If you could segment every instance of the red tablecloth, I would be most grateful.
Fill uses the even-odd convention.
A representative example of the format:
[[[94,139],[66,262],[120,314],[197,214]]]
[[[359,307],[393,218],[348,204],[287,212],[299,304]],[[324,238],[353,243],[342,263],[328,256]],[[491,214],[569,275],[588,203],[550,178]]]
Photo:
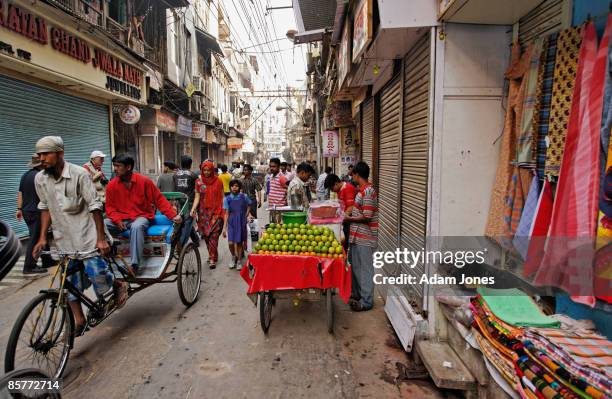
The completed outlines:
[[[282,255],[264,255],[250,254],[248,260],[240,274],[249,286],[247,293],[252,294],[264,291],[316,288],[322,289],[333,288],[339,289],[339,295],[346,304],[350,298],[351,290],[351,271],[350,266],[346,266],[344,259],[321,258],[314,256]],[[255,271],[251,279],[249,263]]]

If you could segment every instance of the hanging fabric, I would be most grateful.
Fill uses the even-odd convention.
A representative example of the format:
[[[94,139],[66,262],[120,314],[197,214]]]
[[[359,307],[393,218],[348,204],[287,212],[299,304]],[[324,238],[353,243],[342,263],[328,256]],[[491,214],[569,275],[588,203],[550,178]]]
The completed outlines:
[[[542,55],[542,61],[539,69],[535,109],[534,116],[534,124],[536,127],[536,139],[537,144],[533,149],[534,153],[533,157],[536,162],[537,173],[540,179],[544,178],[547,144],[547,139],[549,128],[549,123],[552,94],[554,71],[556,57],[558,33],[554,33],[545,39],[544,48]]]
[[[521,55],[521,46],[516,42],[512,47],[510,65],[505,75],[509,82],[508,105],[505,118],[505,122],[500,151],[500,158],[496,174],[495,184],[492,191],[491,200],[485,235],[497,240],[510,237],[510,216],[513,203],[512,199],[514,194],[512,177],[513,173],[512,163],[515,158],[518,127],[522,114],[522,100],[524,96],[525,86],[522,81],[530,61],[531,47]]]
[[[552,216],[553,202],[553,190],[552,185],[549,180],[545,180],[537,203],[535,215],[531,228],[527,255],[524,266],[523,275],[526,277],[533,275],[538,269],[544,254],[544,250]]]
[[[594,25],[591,21],[583,30],[582,45],[580,51],[566,141],[545,255],[534,281],[538,285],[550,285],[562,288],[580,302],[592,304],[593,282],[594,241],[596,230],[596,218],[598,206],[599,182],[599,145],[606,57],[598,57],[597,37]],[[607,51],[609,34],[607,30],[602,42]]]
[[[537,38],[533,45],[529,66],[525,76],[525,91],[523,101],[523,108],[519,132],[517,147],[517,162],[520,167],[531,168],[535,168],[535,161],[533,148],[536,144],[537,131],[535,131],[537,127],[534,123],[536,112],[536,97],[539,91],[539,75],[544,44],[544,38]]]
[[[540,183],[537,175],[533,175],[531,185],[516,234],[513,240],[513,246],[523,259],[526,259],[532,227],[536,213],[540,194]]]
[[[568,127],[568,123],[571,107],[577,68],[579,52],[581,44],[581,27],[573,27],[560,32],[557,42],[557,51],[553,83],[552,102],[551,106],[549,136],[546,160],[545,171],[547,175],[556,177],[559,175],[559,171],[563,155]]]

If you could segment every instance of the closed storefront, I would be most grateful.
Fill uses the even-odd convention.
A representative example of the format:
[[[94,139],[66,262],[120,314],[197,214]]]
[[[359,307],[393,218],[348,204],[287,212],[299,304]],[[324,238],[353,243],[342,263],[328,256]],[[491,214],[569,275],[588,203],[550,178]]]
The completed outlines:
[[[398,144],[401,139],[401,107],[402,97],[401,92],[402,82],[401,77],[397,76],[383,89],[380,95],[380,110],[378,152],[378,176],[379,220],[380,225],[379,232],[379,249],[383,251],[395,251],[399,244],[398,239],[398,226],[399,186],[397,181],[400,164],[399,160],[400,148]],[[388,274],[394,274],[389,270],[385,270]]]
[[[374,124],[374,99],[370,98],[362,104],[361,133],[361,160],[367,163],[372,170],[373,167],[373,146]],[[371,180],[373,180],[373,173],[371,173]]]
[[[522,46],[526,46],[530,42],[539,37],[544,37],[552,33],[560,31],[567,24],[564,19],[564,0],[546,0],[519,20],[518,25],[518,38]]]
[[[402,151],[401,184],[401,247],[413,250],[419,250],[425,246],[428,184],[429,142],[428,136],[430,121],[430,109],[431,59],[430,33],[421,38],[406,56],[404,60],[403,77],[404,81],[403,92],[403,117],[401,147]],[[402,272],[419,278],[425,273],[424,266],[421,262],[414,267],[403,267]],[[413,284],[403,288],[409,296],[423,297],[423,285]]]
[[[65,145],[65,160],[80,165],[87,162],[92,151],[98,150],[111,155],[111,149],[108,105],[92,102],[5,76],[0,75],[0,128],[3,144],[0,150],[0,167],[2,171],[2,190],[0,190],[0,219],[9,223],[19,236],[28,235],[25,224],[16,222],[14,215],[14,207],[21,175],[28,169],[27,164],[30,160],[36,141],[45,135],[57,135],[63,138]],[[104,172],[110,177],[111,163],[107,161],[104,165]]]

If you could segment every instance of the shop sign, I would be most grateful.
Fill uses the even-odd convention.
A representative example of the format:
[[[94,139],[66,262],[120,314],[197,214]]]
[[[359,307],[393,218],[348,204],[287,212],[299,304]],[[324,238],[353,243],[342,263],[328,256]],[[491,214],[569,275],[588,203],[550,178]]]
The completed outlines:
[[[338,84],[341,88],[347,75],[351,64],[350,41],[350,24],[348,18],[345,23],[338,53]]]
[[[357,8],[354,19],[352,48],[353,52],[352,61],[356,62],[359,57],[363,52],[372,39],[373,33],[373,21],[372,13],[373,7],[372,0],[362,0]]]
[[[212,144],[217,143],[216,138],[216,136],[214,130],[211,128],[206,128],[205,142],[209,144]]]
[[[141,115],[140,110],[136,107],[132,105],[128,105],[123,107],[122,107],[119,113],[120,118],[123,123],[130,125],[137,124],[140,120]]]
[[[232,149],[241,149],[242,147],[242,138],[234,137],[229,137],[227,140],[227,148]]]
[[[156,122],[157,126],[160,131],[173,132],[177,132],[177,123],[176,118],[174,115],[162,110],[157,110],[156,117]]]
[[[338,131],[334,130],[327,130],[322,133],[322,141],[323,157],[337,157],[339,154],[339,142]]]
[[[178,118],[178,122],[177,133],[184,136],[191,137],[192,135],[192,120],[185,117],[179,114]]]
[[[192,138],[199,139],[203,140],[204,142],[205,127],[204,125],[193,121],[192,126]]]
[[[104,84],[106,89],[137,100],[141,100],[141,90],[143,79],[143,71],[125,62],[103,50],[92,46],[85,40],[60,27],[48,26],[46,20],[42,17],[31,13],[13,4],[0,0],[0,26],[23,36],[42,45],[49,45],[54,50],[85,64],[91,64],[93,68],[98,69],[107,75]],[[20,57],[32,62],[31,53],[35,53],[36,47],[31,52],[20,50],[31,55],[27,57]]]
[[[337,101],[332,104],[331,109],[331,113],[333,121],[333,128],[345,127],[354,125],[354,122],[352,118],[352,109],[350,101]]]

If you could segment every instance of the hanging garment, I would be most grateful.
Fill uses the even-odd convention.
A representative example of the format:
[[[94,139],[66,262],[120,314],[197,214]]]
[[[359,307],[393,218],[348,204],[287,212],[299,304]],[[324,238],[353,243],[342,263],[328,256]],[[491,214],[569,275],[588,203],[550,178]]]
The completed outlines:
[[[602,113],[603,89],[606,57],[598,57],[597,35],[593,23],[588,23],[583,30],[582,46],[580,52],[564,154],[561,166],[557,191],[545,254],[534,281],[538,285],[550,285],[562,288],[571,295],[583,297],[593,295],[593,273],[594,245],[599,188],[599,144]],[[609,34],[607,30],[601,42],[607,49]],[[586,300],[591,305],[593,300]]]
[[[523,210],[528,194],[530,187],[530,183],[532,179],[530,170],[512,166],[512,175],[509,188],[506,197],[506,205],[504,217],[504,221],[506,225],[506,229],[504,237],[511,239],[514,238],[522,216]]]
[[[610,160],[608,153],[611,151],[610,146],[610,137],[612,129],[612,41],[609,40],[607,55],[607,60],[605,78],[605,86],[604,90],[602,124],[600,133],[601,141],[600,159],[601,165],[600,174],[601,172],[600,187],[603,187],[603,182],[607,169],[607,164]],[[610,19],[612,18],[612,14],[609,14],[606,29],[610,29]],[[602,56],[604,49],[601,45],[599,51]],[[600,189],[600,200],[603,194]]]
[[[553,202],[553,189],[549,180],[545,180],[538,201],[536,212],[531,231],[527,255],[524,265],[523,274],[525,277],[529,277],[537,271],[541,263],[544,254],[544,250],[552,216]]]
[[[557,43],[558,33],[554,33],[545,39],[544,49],[542,53],[542,60],[539,70],[535,109],[534,116],[534,124],[536,127],[536,137],[537,146],[533,147],[534,154],[533,156],[536,161],[537,174],[540,179],[544,178],[547,147],[547,139],[549,128],[550,110],[551,106],[554,72],[557,48]]]
[[[547,151],[545,170],[546,174],[555,177],[559,175],[559,170],[563,156],[575,82],[579,52],[581,44],[581,27],[573,27],[560,32],[557,42],[557,53],[554,74],[552,100],[550,117],[549,140]]]
[[[532,178],[532,183],[527,198],[516,234],[513,240],[513,245],[516,250],[521,256],[523,260],[526,259],[528,250],[531,231],[537,209],[538,201],[540,194],[540,183],[536,174]]]
[[[536,144],[536,126],[534,123],[536,111],[536,96],[538,93],[538,81],[544,42],[544,38],[539,38],[534,41],[529,66],[525,76],[525,91],[523,101],[523,108],[517,145],[517,162],[520,167],[531,168],[535,168],[535,161],[533,148]]]
[[[510,65],[505,75],[509,80],[508,106],[506,111],[505,122],[500,151],[500,157],[494,186],[492,192],[488,218],[485,231],[485,235],[496,240],[509,237],[510,230],[509,226],[510,218],[506,216],[512,213],[508,211],[513,206],[513,202],[509,197],[509,193],[514,194],[512,183],[513,169],[512,162],[515,158],[518,127],[522,114],[522,100],[525,88],[522,79],[529,65],[531,50],[525,51],[521,57],[521,46],[516,42],[512,48]]]

